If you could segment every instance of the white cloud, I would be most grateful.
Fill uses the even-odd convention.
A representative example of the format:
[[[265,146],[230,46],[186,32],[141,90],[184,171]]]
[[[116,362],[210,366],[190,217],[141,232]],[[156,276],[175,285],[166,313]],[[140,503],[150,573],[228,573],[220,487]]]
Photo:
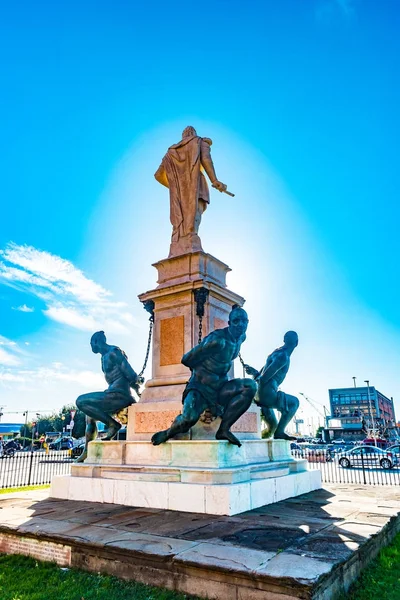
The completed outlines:
[[[20,360],[13,354],[5,350],[1,347],[0,348],[0,365],[11,366],[16,366],[20,364]]]
[[[96,320],[89,314],[80,312],[74,308],[70,308],[59,305],[57,306],[52,306],[43,312],[51,319],[78,329],[86,331],[94,331],[96,328]]]
[[[101,329],[111,333],[127,333],[134,320],[125,303],[112,300],[112,293],[87,277],[69,261],[57,256],[30,246],[21,246],[10,242],[5,249],[0,251],[0,280],[5,284],[23,292],[28,293],[42,300],[45,305],[43,312],[50,319],[77,329],[88,331],[93,331]],[[29,313],[32,309],[23,304],[18,310]]]
[[[27,313],[31,313],[34,312],[35,309],[32,307],[30,307],[25,304],[22,305],[17,307],[12,307],[12,309],[18,311]]]
[[[0,372],[0,382],[4,381],[7,382],[23,382],[26,380],[25,379],[22,375],[18,375],[14,373],[8,372],[3,372],[5,373]]]
[[[101,373],[85,370],[79,371],[66,368],[60,363],[53,363],[51,367],[41,367],[35,370],[31,369],[6,369],[0,372],[0,386],[21,390],[25,390],[28,384],[30,389],[56,387],[60,381],[78,384],[79,387],[86,390],[100,391],[106,388],[106,383],[104,377]],[[24,384],[18,386],[14,384]]]
[[[0,346],[10,346],[14,347],[17,346],[17,343],[1,335],[0,336]]]
[[[20,359],[18,355],[24,354],[25,353],[18,345],[15,341],[9,339],[4,336],[0,335],[0,365],[9,366],[17,366],[21,363]]]

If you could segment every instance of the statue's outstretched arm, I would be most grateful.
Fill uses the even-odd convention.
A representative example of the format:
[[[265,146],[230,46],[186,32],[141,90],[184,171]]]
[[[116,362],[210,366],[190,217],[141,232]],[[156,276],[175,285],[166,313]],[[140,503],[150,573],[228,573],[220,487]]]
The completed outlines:
[[[227,185],[218,180],[215,171],[213,163],[211,156],[210,147],[212,141],[207,138],[203,138],[201,142],[201,163],[209,178],[214,188],[221,192],[227,192]]]
[[[186,353],[182,358],[181,362],[186,366],[192,369],[199,364],[214,354],[216,350],[220,348],[224,341],[217,338],[211,334],[208,336],[199,344]]]
[[[210,144],[204,139],[202,139],[200,148],[201,154],[201,163],[204,169],[212,184],[218,180],[216,175],[215,170],[211,156],[210,148]]]

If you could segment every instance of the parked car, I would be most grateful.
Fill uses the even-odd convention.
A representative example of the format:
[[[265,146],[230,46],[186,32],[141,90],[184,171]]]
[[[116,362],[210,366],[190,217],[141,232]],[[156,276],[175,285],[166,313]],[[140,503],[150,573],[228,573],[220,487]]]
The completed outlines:
[[[310,462],[330,462],[332,459],[331,453],[325,444],[300,443],[302,444],[296,444],[300,450],[292,449],[293,454],[305,458]]]
[[[73,441],[71,437],[60,437],[55,440],[49,444],[49,449],[52,450],[68,450],[72,448],[73,446]]]
[[[371,446],[375,446],[381,448],[382,450],[386,450],[389,444],[388,440],[380,438],[365,438],[362,443],[365,445]]]
[[[73,447],[72,450],[71,454],[72,458],[77,458],[81,455],[84,450],[85,446],[85,442],[83,442]]]
[[[386,450],[389,452],[396,454],[397,457],[400,458],[400,444],[396,444],[391,446]]]
[[[303,448],[297,443],[295,442],[291,442],[290,445],[290,449],[293,456],[297,458],[303,458],[304,456]]]
[[[300,451],[302,450],[301,446],[297,443],[295,442],[291,442],[290,445],[290,449],[293,451]]]
[[[390,469],[399,464],[399,458],[394,452],[386,451],[374,446],[359,446],[348,451],[341,455],[336,455],[340,466],[344,468],[365,466],[363,467],[380,466],[385,469]]]
[[[351,444],[345,444],[341,445],[332,445],[329,449],[332,455],[342,455],[346,452],[351,450],[354,449],[353,445]]]
[[[16,452],[16,448],[13,444],[12,442],[0,442],[0,458],[13,458]]]

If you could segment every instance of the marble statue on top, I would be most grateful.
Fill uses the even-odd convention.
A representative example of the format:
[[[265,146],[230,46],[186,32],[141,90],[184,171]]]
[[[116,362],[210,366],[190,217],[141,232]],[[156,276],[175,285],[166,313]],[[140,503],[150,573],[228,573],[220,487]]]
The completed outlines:
[[[206,173],[211,182],[213,188],[233,196],[227,189],[227,186],[217,179],[211,155],[212,139],[198,136],[195,129],[189,125],[183,132],[181,141],[169,147],[155,175],[156,181],[169,188],[170,198],[170,220],[173,227],[169,258],[191,252],[202,251],[202,246],[198,231],[202,215],[210,201],[210,194],[204,172]]]

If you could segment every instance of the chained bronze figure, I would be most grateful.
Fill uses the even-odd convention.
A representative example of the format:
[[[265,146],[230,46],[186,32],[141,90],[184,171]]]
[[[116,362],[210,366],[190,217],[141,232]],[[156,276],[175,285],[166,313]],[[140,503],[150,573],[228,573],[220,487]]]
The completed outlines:
[[[244,365],[247,374],[251,375],[258,384],[258,389],[255,401],[261,408],[262,415],[268,426],[268,437],[273,437],[275,439],[293,440],[297,438],[292,437],[285,433],[285,429],[295,414],[299,406],[299,401],[296,397],[279,390],[279,387],[285,378],[289,369],[291,355],[298,344],[298,336],[296,332],[292,331],[288,331],[284,337],[284,345],[271,353],[268,357],[265,366],[259,371],[248,365]],[[277,409],[281,414],[279,423],[273,409]]]
[[[132,404],[136,402],[131,393],[131,387],[139,394],[139,385],[144,379],[138,376],[129,363],[126,354],[118,347],[107,344],[104,331],[100,331],[93,334],[90,343],[93,352],[101,354],[101,365],[106,381],[109,385],[108,389],[102,392],[92,392],[78,396],[76,402],[77,408],[86,414],[86,443],[84,451],[76,461],[83,462],[87,456],[88,443],[96,439],[97,435],[97,420],[102,422],[108,427],[104,441],[114,439],[122,425],[111,416]]]
[[[191,369],[191,376],[183,395],[183,407],[182,414],[178,415],[170,427],[153,435],[152,444],[158,445],[179,434],[188,432],[191,427],[195,425],[204,411],[208,409],[214,417],[221,416],[221,423],[216,435],[217,440],[227,440],[234,445],[241,446],[240,442],[229,429],[250,406],[257,389],[256,383],[250,378],[228,380],[228,374],[244,340],[248,324],[248,319],[246,311],[238,306],[234,306],[229,317],[228,327],[213,331],[196,346],[182,357],[182,363]]]

